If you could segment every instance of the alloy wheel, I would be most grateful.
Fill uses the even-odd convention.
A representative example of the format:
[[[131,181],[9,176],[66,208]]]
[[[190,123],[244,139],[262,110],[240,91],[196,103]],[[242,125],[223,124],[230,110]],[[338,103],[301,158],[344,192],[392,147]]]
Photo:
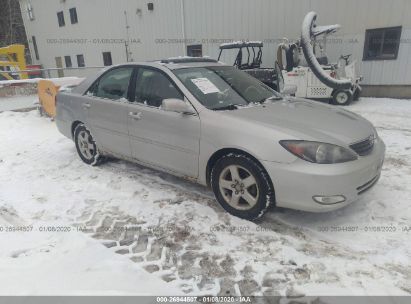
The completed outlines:
[[[84,157],[89,160],[92,159],[95,153],[95,148],[94,143],[91,142],[91,137],[88,132],[84,131],[86,130],[81,130],[78,135],[77,141],[80,152],[83,156]]]
[[[250,209],[256,205],[258,201],[259,197],[259,189],[256,178],[249,171],[243,167],[238,165],[228,165],[221,173],[219,179],[219,188],[222,195],[225,201],[232,207],[238,210],[246,210]]]

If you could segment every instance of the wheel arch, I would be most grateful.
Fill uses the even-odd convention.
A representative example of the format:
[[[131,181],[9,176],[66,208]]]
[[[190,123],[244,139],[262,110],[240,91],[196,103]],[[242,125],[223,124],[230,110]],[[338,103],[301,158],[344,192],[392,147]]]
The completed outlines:
[[[261,162],[255,157],[251,154],[243,150],[236,148],[222,148],[212,154],[207,163],[206,170],[206,180],[207,186],[210,186],[211,177],[211,173],[212,169],[218,160],[222,157],[231,153],[241,154],[250,158],[265,170],[267,174],[270,183],[274,190],[274,186],[270,176],[269,175],[267,171]]]
[[[71,134],[73,140],[74,138],[74,132],[77,126],[81,124],[85,124],[81,121],[77,120],[73,122],[71,126]]]

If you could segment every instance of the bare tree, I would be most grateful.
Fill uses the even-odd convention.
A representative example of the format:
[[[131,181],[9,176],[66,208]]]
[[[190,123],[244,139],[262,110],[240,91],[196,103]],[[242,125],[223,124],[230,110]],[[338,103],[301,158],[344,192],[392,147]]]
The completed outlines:
[[[18,0],[0,0],[0,47],[18,43],[27,45],[27,39],[22,18],[21,14],[20,7]]]

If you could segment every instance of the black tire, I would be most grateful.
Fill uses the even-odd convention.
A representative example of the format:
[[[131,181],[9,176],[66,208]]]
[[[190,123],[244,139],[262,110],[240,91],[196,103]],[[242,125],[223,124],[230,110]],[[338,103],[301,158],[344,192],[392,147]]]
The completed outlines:
[[[357,87],[354,92],[353,96],[353,100],[356,101],[358,101],[360,98],[361,93],[361,89],[360,89]]]
[[[41,105],[39,105],[37,109],[38,109],[39,114],[42,118],[45,114],[44,111]]]
[[[248,156],[241,154],[236,154],[232,153],[224,156],[219,159],[214,166],[211,172],[211,185],[214,193],[217,200],[224,209],[231,214],[240,218],[251,220],[255,220],[261,217],[271,205],[275,205],[275,195],[273,186],[269,177],[264,168],[254,160]],[[229,195],[230,190],[232,195],[234,195],[234,189],[224,190],[224,195],[221,191],[220,182],[220,177],[228,170],[227,168],[232,166],[241,167],[238,172],[244,176],[247,177],[252,174],[256,182],[254,185],[244,190],[248,195],[253,189],[253,187],[258,187],[258,189],[253,191],[259,193],[255,197],[256,204],[245,210],[235,208],[227,202],[225,196]],[[247,203],[241,195],[240,204]],[[244,187],[244,183],[240,185]]]
[[[350,104],[353,100],[353,94],[351,90],[336,90],[333,94],[332,99],[332,103],[335,105],[339,105],[346,106]]]
[[[83,162],[89,165],[95,166],[99,165],[103,161],[103,157],[100,153],[93,137],[89,130],[86,128],[84,124],[80,124],[75,127],[74,133],[74,140],[79,157],[81,158]],[[84,149],[80,147],[80,141],[83,141],[86,140],[90,148],[88,149],[90,154],[83,153]],[[85,138],[80,139],[78,138],[83,135],[87,135],[88,136]]]

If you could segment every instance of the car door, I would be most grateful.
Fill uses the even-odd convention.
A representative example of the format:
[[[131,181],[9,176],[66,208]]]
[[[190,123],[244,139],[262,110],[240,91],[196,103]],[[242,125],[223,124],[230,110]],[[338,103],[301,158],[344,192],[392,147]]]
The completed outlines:
[[[116,156],[120,156],[131,157],[131,153],[127,122],[128,108],[128,94],[130,81],[134,68],[130,66],[124,66],[111,69],[104,74],[96,81],[85,95],[86,101],[83,105],[88,111],[88,124],[97,143],[104,152],[110,153]]]
[[[166,111],[161,108],[162,99],[175,98],[187,101],[174,82],[161,70],[149,67],[139,67],[136,76],[133,102],[129,106],[129,115],[128,122],[132,154],[134,158],[147,164],[165,169],[184,176],[195,178],[198,176],[199,141],[200,139],[200,121],[197,114],[191,115],[181,113]]]

